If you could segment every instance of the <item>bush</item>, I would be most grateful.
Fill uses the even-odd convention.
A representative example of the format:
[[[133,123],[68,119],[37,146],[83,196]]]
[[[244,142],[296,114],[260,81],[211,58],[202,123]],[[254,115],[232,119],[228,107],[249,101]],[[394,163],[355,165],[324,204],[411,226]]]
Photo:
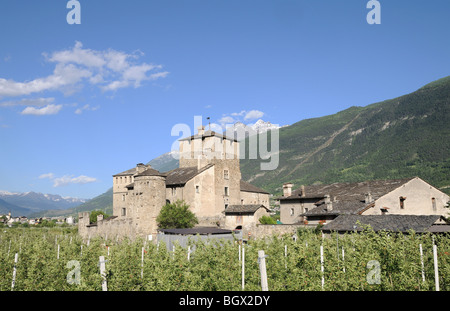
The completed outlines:
[[[163,229],[174,228],[191,228],[195,226],[198,222],[196,215],[189,210],[189,206],[183,201],[178,200],[174,203],[168,203],[163,206],[156,220],[158,224],[159,228]]]
[[[276,224],[276,220],[269,216],[261,216],[263,217],[259,218],[259,222],[262,224]]]

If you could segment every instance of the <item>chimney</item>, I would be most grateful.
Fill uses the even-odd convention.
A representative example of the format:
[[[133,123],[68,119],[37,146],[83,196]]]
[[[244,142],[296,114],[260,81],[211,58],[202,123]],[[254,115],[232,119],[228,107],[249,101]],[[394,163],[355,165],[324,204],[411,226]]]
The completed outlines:
[[[369,192],[370,193],[366,193],[365,196],[365,203],[368,204],[373,202],[373,199],[371,193]]]
[[[325,195],[324,200],[325,200],[326,208],[327,211],[331,211],[333,208],[332,209],[332,204],[331,200],[330,195]]]
[[[293,184],[291,183],[286,183],[284,184],[283,185],[283,196],[286,197],[291,196],[292,192],[292,188]]]
[[[142,163],[138,163],[136,166],[136,173],[139,173],[137,174],[141,173],[151,167],[150,165],[146,165]]]
[[[305,187],[304,185],[301,185],[301,197],[305,197],[306,196]]]
[[[198,129],[198,134],[199,136],[203,136],[204,135],[204,131],[205,127],[203,126],[199,126]]]

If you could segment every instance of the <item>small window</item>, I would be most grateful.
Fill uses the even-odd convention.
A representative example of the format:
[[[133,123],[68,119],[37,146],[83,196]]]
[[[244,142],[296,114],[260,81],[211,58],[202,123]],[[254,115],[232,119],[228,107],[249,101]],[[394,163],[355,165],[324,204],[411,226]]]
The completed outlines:
[[[122,197],[122,201],[125,201],[125,194],[123,194]]]
[[[290,211],[290,216],[293,216],[294,214],[294,208],[291,208]]]
[[[224,170],[224,179],[229,179],[229,171],[228,170]]]
[[[195,189],[196,193],[199,193],[199,186],[197,185],[196,184]]]
[[[436,209],[436,199],[434,198],[430,199],[432,200],[432,210],[435,211],[436,211],[437,207]]]
[[[172,196],[175,196],[176,194],[176,188],[172,188]]]
[[[122,208],[121,215],[122,216],[126,216],[126,208]]]
[[[225,209],[229,208],[228,207],[228,204],[225,204]]]
[[[224,195],[227,196],[229,195],[229,187],[224,187]]]
[[[405,202],[404,202],[406,199],[406,197],[401,197],[399,198],[400,202],[400,209],[404,209],[405,207]]]

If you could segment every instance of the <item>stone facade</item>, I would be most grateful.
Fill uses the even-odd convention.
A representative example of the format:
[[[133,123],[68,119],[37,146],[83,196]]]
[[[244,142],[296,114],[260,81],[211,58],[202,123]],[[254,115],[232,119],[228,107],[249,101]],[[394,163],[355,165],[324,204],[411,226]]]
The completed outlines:
[[[226,220],[226,211],[229,206],[248,204],[259,204],[264,206],[266,210],[269,206],[269,193],[241,180],[241,175],[239,161],[239,142],[233,139],[211,131],[205,131],[202,126],[197,134],[180,140],[180,155],[179,168],[163,173],[141,163],[133,168],[113,176],[113,216],[106,219],[99,219],[95,225],[89,223],[89,213],[79,213],[79,233],[84,237],[101,235],[110,237],[115,236],[134,238],[139,236],[144,237],[149,235],[156,236],[157,228],[156,218],[162,207],[167,203],[173,203],[178,200],[184,200],[199,220],[199,226],[218,226],[222,228],[233,229]],[[251,222],[257,222],[260,211],[253,216]]]
[[[292,192],[292,184],[284,184],[283,189],[283,195],[280,199],[280,221],[284,224],[306,224],[313,225],[331,223],[338,215],[439,215],[449,217],[449,209],[444,207],[450,200],[449,196],[417,177],[404,179],[390,180],[379,180],[356,183],[338,183],[326,185],[303,186]]]

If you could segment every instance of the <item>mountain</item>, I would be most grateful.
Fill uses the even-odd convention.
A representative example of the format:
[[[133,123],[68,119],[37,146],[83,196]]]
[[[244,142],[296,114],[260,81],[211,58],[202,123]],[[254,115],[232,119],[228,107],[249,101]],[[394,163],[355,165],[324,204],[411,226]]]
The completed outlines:
[[[261,171],[260,164],[269,160],[241,159],[241,171],[243,179],[274,194],[280,194],[283,182],[293,182],[295,187],[305,184],[343,182],[354,182],[377,179],[393,179],[418,176],[450,195],[450,76],[432,82],[409,94],[363,107],[354,106],[332,115],[303,120],[288,126],[279,127],[279,165],[275,170]],[[164,172],[178,167],[178,160],[173,158],[173,152],[168,152],[148,162],[155,169]],[[111,208],[112,204],[112,189],[78,207],[86,210]],[[260,132],[270,128],[269,122],[259,121],[252,125]],[[248,155],[249,137],[241,142],[241,148],[245,148]],[[238,123],[234,127],[244,126]]]
[[[366,180],[400,178],[418,176],[449,194],[450,186],[450,76],[428,84],[412,93],[392,99],[362,107],[351,107],[335,114],[317,118],[303,120],[279,130],[279,164],[276,170],[262,171],[259,163],[269,161],[242,159],[241,164],[241,172],[244,179],[272,193],[281,193],[281,187],[284,182],[292,182],[296,188],[303,184],[345,182],[353,182]],[[248,140],[244,147],[248,152]]]
[[[5,215],[9,213],[10,212],[13,217],[22,216],[31,212],[29,209],[20,207],[9,203],[1,199],[0,200],[0,215]]]
[[[28,216],[41,211],[50,209],[55,210],[63,210],[74,207],[87,201],[84,199],[65,197],[61,197],[60,195],[36,193],[36,192],[15,193],[6,191],[0,191],[0,203],[5,202],[0,206],[3,206],[2,210],[6,208],[7,210],[11,212],[13,216]]]
[[[174,169],[179,167],[179,162],[177,158],[175,157],[178,155],[178,151],[174,150],[176,151],[171,151],[160,156],[148,162],[147,164],[161,172],[167,172]]]

